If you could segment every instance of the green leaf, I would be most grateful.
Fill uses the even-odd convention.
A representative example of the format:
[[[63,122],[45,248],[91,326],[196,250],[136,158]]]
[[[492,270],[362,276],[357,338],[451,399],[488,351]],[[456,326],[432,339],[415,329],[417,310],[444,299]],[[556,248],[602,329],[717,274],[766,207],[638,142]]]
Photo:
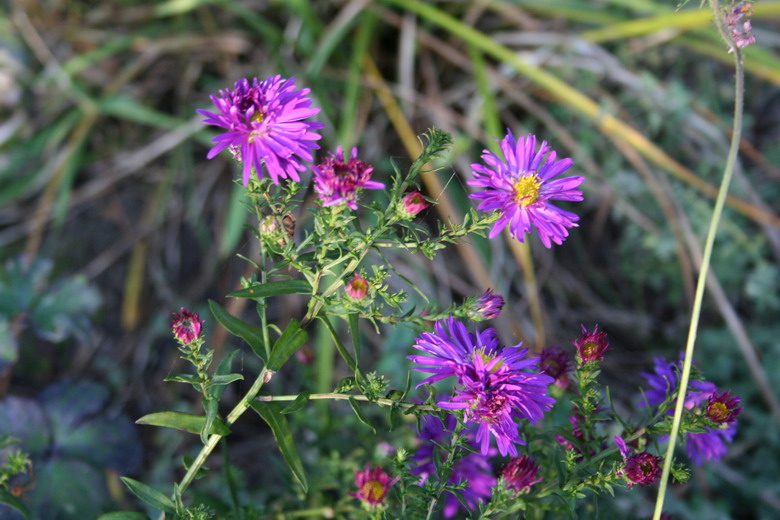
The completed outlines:
[[[147,485],[128,477],[120,477],[122,481],[136,496],[149,505],[166,513],[173,513],[175,508],[173,501],[169,497]]]
[[[312,290],[311,286],[307,280],[287,280],[285,281],[276,281],[264,283],[256,283],[246,288],[229,293],[227,297],[240,298],[249,298],[254,299],[286,294],[311,294]]]
[[[348,320],[350,332],[352,339],[353,348],[356,364],[356,365],[360,365],[361,351],[361,345],[359,327],[358,318],[358,314],[353,313],[348,316]]]
[[[275,402],[265,403],[254,401],[250,405],[270,427],[285,461],[296,479],[306,493],[308,486],[303,466],[286,419],[281,413],[280,408]]]
[[[233,374],[217,375],[213,376],[211,380],[211,384],[219,386],[227,385],[235,381],[244,379],[244,375],[237,373],[231,373]]]
[[[149,520],[149,517],[143,514],[136,512],[129,512],[124,511],[120,512],[113,512],[104,514],[100,516],[97,520]]]
[[[196,385],[201,382],[197,375],[189,374],[174,374],[166,377],[164,379],[165,382],[179,382]]]
[[[354,376],[348,376],[341,379],[337,384],[334,390],[335,393],[344,393],[354,389],[357,387],[357,384]]]
[[[201,400],[205,413],[205,420],[201,430],[199,433],[202,443],[205,445],[208,441],[209,432],[216,421],[219,407],[218,400],[204,396]]]
[[[32,516],[25,506],[24,503],[15,496],[3,488],[0,488],[0,504],[4,504],[14,509],[20,513],[27,520],[32,520]]]
[[[317,316],[326,326],[331,334],[337,349],[342,357],[344,358],[348,366],[353,372],[357,372],[357,364],[351,354],[347,351],[334,328],[327,317],[323,316]]]
[[[233,360],[239,352],[238,350],[234,350],[221,360],[215,371],[214,380],[216,378],[230,373]],[[222,396],[225,390],[224,385],[218,383],[209,388],[208,392],[214,399],[219,400]]]
[[[262,331],[256,327],[241,320],[231,315],[213,300],[209,300],[209,306],[212,313],[220,324],[230,333],[245,340],[255,353],[265,363],[267,363],[267,355],[263,338]]]
[[[169,411],[159,412],[146,415],[137,420],[135,424],[140,424],[158,426],[172,428],[195,434],[199,434],[202,430],[206,419],[205,417],[182,412]],[[215,420],[210,429],[209,433],[225,436],[230,433],[230,429],[220,420]]]
[[[269,370],[278,371],[284,364],[308,339],[308,334],[300,328],[300,324],[293,318],[278,340],[274,343],[268,366]]]
[[[292,403],[283,409],[279,412],[283,414],[288,414],[293,413],[303,408],[309,401],[310,393],[305,391],[300,393]]]
[[[360,421],[362,423],[370,428],[376,436],[376,430],[369,420],[360,407],[359,403],[353,397],[349,397],[349,402],[354,412]]]

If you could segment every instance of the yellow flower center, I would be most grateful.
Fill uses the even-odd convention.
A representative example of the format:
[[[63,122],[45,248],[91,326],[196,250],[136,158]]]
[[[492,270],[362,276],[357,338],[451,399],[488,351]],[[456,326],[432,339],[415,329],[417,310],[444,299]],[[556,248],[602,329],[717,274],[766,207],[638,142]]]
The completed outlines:
[[[262,111],[258,110],[251,116],[250,120],[253,122],[257,122],[260,123],[265,119],[265,115]]]
[[[475,351],[474,355],[477,356],[477,355],[481,358],[482,362],[486,365],[492,361],[497,356],[486,353],[484,347]],[[496,372],[503,364],[503,360],[497,363],[490,371],[492,373]]]
[[[534,203],[539,197],[539,192],[542,182],[537,173],[523,176],[514,184],[514,199],[524,207]]]
[[[378,502],[381,500],[383,493],[385,489],[383,485],[379,481],[375,480],[371,480],[363,484],[361,491],[362,496],[368,501],[374,503]]]
[[[724,403],[720,402],[715,403],[711,404],[708,411],[714,421],[721,422],[725,421],[729,414],[729,409]]]

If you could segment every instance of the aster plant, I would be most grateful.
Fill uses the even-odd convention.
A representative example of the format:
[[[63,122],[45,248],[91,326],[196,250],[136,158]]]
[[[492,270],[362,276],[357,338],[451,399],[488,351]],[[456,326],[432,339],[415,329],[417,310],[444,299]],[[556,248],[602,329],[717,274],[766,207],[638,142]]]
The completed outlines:
[[[740,398],[704,380],[697,371],[689,384],[682,363],[656,359],[653,372],[643,373],[648,385],[634,401],[641,404],[635,414],[620,417],[600,376],[617,344],[611,346],[608,331],[583,326],[570,354],[559,346],[548,346],[539,353],[478,323],[508,315],[510,298],[483,287],[448,307],[432,301],[387,259],[386,250],[434,257],[449,245],[478,235],[493,240],[503,229],[522,243],[533,230],[545,248],[563,244],[580,220],[572,204],[583,200],[582,176],[565,174],[575,165],[532,134],[516,137],[510,129],[500,141],[500,155],[484,149],[481,163],[471,164],[470,197],[477,202],[460,224],[415,222],[436,201],[423,196],[417,181],[439,163],[453,139],[435,128],[420,137],[425,148],[407,170],[380,171],[354,148],[348,153],[340,146],[315,158],[322,124],[312,120],[318,113],[306,89],[296,89],[295,80],[272,76],[264,80],[243,79],[211,98],[217,111],[201,110],[205,124],[222,128],[207,158],[227,150],[240,166],[246,204],[252,213],[259,254],[248,261],[252,271],[228,297],[252,303],[258,315],[246,321],[210,300],[211,319],[183,309],[173,315],[172,332],[189,370],[165,379],[190,384],[200,397],[200,413],[158,412],[140,418],[138,423],[171,428],[199,435],[202,445],[194,457],[185,457],[180,480],[164,492],[127,477],[122,480],[135,495],[160,512],[159,519],[215,518],[219,513],[187,491],[209,470],[206,463],[247,411],[259,416],[274,439],[288,472],[279,481],[295,486],[295,492],[276,490],[259,511],[239,504],[240,496],[231,488],[234,518],[270,515],[370,518],[513,518],[522,511],[531,518],[570,516],[580,503],[617,488],[651,488],[668,473],[681,482],[690,476],[685,462],[659,455],[659,447],[681,435],[693,464],[723,458],[734,436],[741,411]],[[210,321],[244,342],[258,372],[243,387],[235,383],[250,371],[232,372],[238,350],[222,355],[216,368],[211,366],[215,353],[207,344]],[[310,440],[318,436],[310,415],[333,409],[342,400],[352,414],[339,416],[344,453],[326,455]],[[368,364],[366,333],[388,334],[403,328],[412,334],[393,336],[393,348],[405,353],[404,366],[386,375]],[[290,387],[289,371],[316,365],[319,387]],[[300,313],[268,312],[286,294],[305,302]],[[672,408],[683,387],[685,413],[677,431]],[[743,23],[737,53],[747,37],[742,13],[733,12],[729,27]],[[311,330],[317,329],[317,349],[307,345]],[[272,453],[260,453],[270,472]],[[344,375],[334,386],[331,375],[337,370]],[[316,202],[305,205],[307,192]]]

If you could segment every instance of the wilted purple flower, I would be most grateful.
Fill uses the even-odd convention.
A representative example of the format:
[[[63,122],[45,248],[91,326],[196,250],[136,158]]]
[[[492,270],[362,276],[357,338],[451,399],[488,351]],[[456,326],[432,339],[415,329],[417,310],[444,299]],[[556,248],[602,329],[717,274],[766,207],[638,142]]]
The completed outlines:
[[[178,341],[184,345],[189,344],[199,338],[202,332],[202,325],[204,321],[200,320],[199,315],[181,307],[181,314],[177,313],[173,313],[173,317],[171,325],[174,336]]]
[[[548,375],[554,379],[557,387],[564,389],[568,386],[569,380],[569,374],[573,369],[570,355],[558,345],[551,345],[551,346],[543,348],[540,354],[540,359],[539,368],[540,372]]]
[[[736,432],[736,425],[733,424],[724,429],[714,428],[707,428],[707,432],[701,433],[688,433],[686,437],[686,444],[688,456],[694,464],[701,465],[703,461],[716,461],[721,459],[728,451],[727,443],[731,443]]]
[[[352,298],[358,300],[366,297],[368,293],[369,287],[367,280],[361,276],[356,272],[354,275],[353,279],[346,283],[345,290],[348,295]]]
[[[469,334],[464,325],[450,317],[447,324],[448,331],[440,321],[435,325],[435,333],[422,333],[414,347],[432,356],[409,356],[417,365],[414,369],[435,374],[419,384],[432,383],[451,376],[458,377],[458,385],[451,400],[436,403],[444,409],[463,409],[465,420],[478,425],[476,437],[483,455],[489,451],[491,435],[495,437],[501,455],[518,455],[514,444],[522,442],[518,434],[518,427],[514,420],[526,418],[535,423],[541,419],[545,410],[549,410],[556,400],[546,395],[548,385],[554,381],[551,377],[537,372],[527,372],[537,368],[538,358],[525,358],[529,350],[518,345],[511,347],[500,347],[494,329],[488,329],[481,333]]]
[[[398,481],[398,477],[391,479],[389,475],[380,467],[372,468],[367,464],[364,470],[355,472],[355,478],[358,491],[348,493],[349,495],[362,500],[374,507],[383,502],[390,488]]]
[[[753,14],[753,8],[750,2],[741,1],[732,8],[726,8],[725,13],[725,21],[736,46],[740,48],[743,48],[756,42],[755,36],[751,34],[752,28],[752,23],[748,20],[742,21],[743,16],[749,16]],[[732,53],[731,47],[728,52]]]
[[[603,360],[603,353],[609,348],[606,332],[598,332],[598,325],[595,326],[593,331],[589,332],[583,324],[582,327],[582,332],[579,338],[573,342],[577,352],[577,359],[582,364]]]
[[[403,197],[401,204],[400,217],[404,219],[410,219],[417,215],[420,212],[429,207],[429,205],[425,198],[420,192],[415,191],[409,193]]]
[[[311,150],[319,148],[315,142],[322,137],[315,131],[324,126],[319,122],[303,121],[319,112],[319,108],[310,108],[311,100],[307,97],[309,89],[295,90],[295,78],[285,79],[277,75],[259,82],[255,77],[251,84],[246,78],[236,81],[234,89],[219,90],[219,96],[210,96],[219,113],[198,109],[198,113],[207,117],[204,123],[217,126],[228,130],[212,139],[216,144],[206,156],[211,159],[227,147],[243,165],[243,185],[248,185],[251,172],[253,167],[258,178],[262,178],[263,165],[274,183],[278,184],[280,179],[288,178],[296,181],[300,181],[299,172],[306,170],[301,161],[312,161]]]
[[[492,289],[488,289],[476,300],[472,314],[473,314],[472,318],[486,320],[498,318],[505,303],[504,299],[500,294],[493,293]]]
[[[486,165],[476,163],[471,165],[475,179],[468,181],[468,185],[487,189],[471,194],[470,198],[481,200],[477,207],[484,211],[500,211],[501,215],[489,233],[491,239],[508,225],[512,236],[522,242],[534,226],[544,247],[551,247],[553,242],[560,245],[568,235],[568,228],[577,227],[578,216],[551,204],[552,200],[571,201],[583,201],[582,191],[575,189],[584,181],[584,177],[568,177],[552,180],[572,166],[572,159],[556,160],[557,154],[543,141],[537,153],[536,148],[536,138],[533,134],[516,140],[509,129],[500,144],[504,160],[488,150],[483,150],[482,159]]]
[[[469,484],[460,492],[470,509],[475,509],[478,504],[491,496],[491,488],[497,483],[487,456],[477,453],[472,452],[455,461],[448,483],[453,485],[464,481]],[[455,428],[456,418],[450,414],[446,419],[446,428],[440,419],[434,416],[424,416],[421,421],[422,427],[418,437],[423,442],[414,457],[417,464],[410,472],[421,476],[421,483],[438,474],[434,460],[434,450],[438,449],[434,443],[443,444],[449,444],[451,435],[447,430],[451,431]],[[447,492],[445,496],[443,512],[446,519],[454,516],[462,506],[454,494]],[[493,449],[489,455],[495,454]]]
[[[339,145],[335,153],[327,157],[317,166],[312,167],[314,174],[314,188],[324,206],[329,206],[343,203],[353,210],[357,210],[357,200],[358,190],[363,188],[372,189],[384,189],[384,184],[370,180],[373,171],[373,167],[357,159],[358,148],[352,148],[349,160],[346,154]]]
[[[723,393],[713,393],[710,397],[706,409],[706,416],[718,424],[733,423],[742,411],[742,409],[739,405],[740,401],[740,397],[730,395],[730,390]]]
[[[543,480],[539,475],[539,466],[529,455],[522,455],[522,456],[512,459],[502,471],[501,475],[504,479],[508,488],[514,490],[516,494],[526,493],[530,492],[531,486]]]

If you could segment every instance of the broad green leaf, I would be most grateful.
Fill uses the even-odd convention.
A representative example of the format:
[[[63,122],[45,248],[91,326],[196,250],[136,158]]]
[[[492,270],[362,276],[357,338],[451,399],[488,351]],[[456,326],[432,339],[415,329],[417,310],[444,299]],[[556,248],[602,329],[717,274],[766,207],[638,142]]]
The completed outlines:
[[[296,479],[306,493],[308,486],[303,466],[286,419],[281,413],[280,408],[277,404],[273,402],[265,403],[254,401],[250,405],[270,427],[279,447],[285,461]]]
[[[0,487],[0,504],[4,504],[14,509],[20,513],[26,520],[32,520],[32,516],[25,506],[24,503],[15,496],[6,490]]]
[[[286,294],[311,294],[312,290],[311,285],[305,280],[287,280],[285,281],[276,281],[264,283],[256,283],[246,288],[229,293],[227,297],[242,298],[250,298],[254,299]]]
[[[374,434],[376,434],[376,430],[362,410],[357,400],[350,396],[349,402],[354,412],[360,421],[371,429]]]
[[[174,503],[169,497],[147,485],[128,477],[120,477],[123,483],[140,499],[151,506],[166,513],[173,513],[175,509]]]
[[[120,512],[113,512],[104,514],[100,516],[97,520],[149,520],[149,517],[141,513],[135,512],[127,512],[124,511]]]
[[[151,425],[172,428],[194,434],[198,434],[202,431],[206,418],[202,416],[195,415],[182,412],[169,411],[159,412],[146,415],[137,420],[135,424]],[[211,427],[209,433],[225,436],[230,433],[230,429],[221,421],[215,420]]]
[[[246,341],[255,353],[265,363],[267,363],[267,354],[261,330],[231,315],[213,300],[209,300],[209,306],[212,313],[220,324],[222,324],[228,332]]]
[[[305,391],[300,393],[292,403],[283,409],[282,409],[280,413],[285,414],[289,414],[297,411],[304,407],[309,401],[310,393]]]
[[[274,371],[278,371],[284,364],[308,339],[308,334],[300,328],[300,324],[293,318],[290,323],[280,337],[274,344],[268,364],[268,368]]]

